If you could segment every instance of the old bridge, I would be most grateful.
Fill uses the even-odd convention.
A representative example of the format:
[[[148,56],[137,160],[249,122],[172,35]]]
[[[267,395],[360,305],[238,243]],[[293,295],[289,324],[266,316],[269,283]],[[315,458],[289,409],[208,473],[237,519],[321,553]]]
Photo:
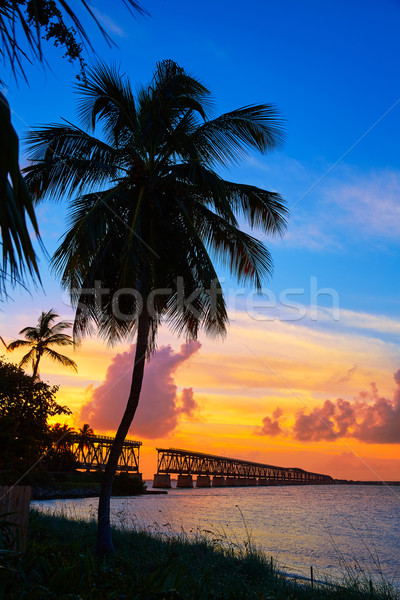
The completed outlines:
[[[97,435],[91,435],[83,439],[81,435],[77,433],[72,433],[69,438],[70,447],[76,458],[79,464],[78,468],[89,470],[104,469],[107,462],[114,439],[113,437]],[[139,455],[141,442],[130,440],[125,440],[119,460],[117,470],[139,475]]]
[[[202,453],[170,448],[171,449],[158,449],[158,461],[157,472],[154,476],[153,487],[166,488],[171,488],[171,474],[178,474],[177,487],[193,487],[193,475],[197,476],[196,487],[249,486],[319,484],[330,484],[335,481],[329,476],[305,471],[299,468],[286,468],[220,456],[209,455]]]

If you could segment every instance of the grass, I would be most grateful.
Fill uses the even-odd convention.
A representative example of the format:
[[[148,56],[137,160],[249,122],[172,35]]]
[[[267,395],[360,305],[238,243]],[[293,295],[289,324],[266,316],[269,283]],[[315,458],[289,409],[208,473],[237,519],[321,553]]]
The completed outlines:
[[[114,530],[114,539],[118,552],[115,558],[97,563],[92,551],[95,539],[95,523],[46,515],[31,511],[27,553],[23,556],[0,556],[0,600],[159,600],[309,600],[372,600],[395,600],[399,597],[390,586],[382,584],[379,588],[371,587],[368,581],[347,582],[346,586],[317,586],[312,589],[310,585],[297,583],[286,578],[276,570],[270,560],[248,543],[245,548],[229,548],[204,537],[190,540],[184,535],[165,537],[141,531]]]

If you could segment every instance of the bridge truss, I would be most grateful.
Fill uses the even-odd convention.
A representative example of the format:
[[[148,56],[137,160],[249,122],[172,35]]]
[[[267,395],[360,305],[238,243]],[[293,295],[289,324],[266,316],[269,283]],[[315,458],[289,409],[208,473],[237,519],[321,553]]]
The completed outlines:
[[[298,484],[334,483],[331,476],[306,471],[299,468],[286,468],[220,456],[211,455],[178,449],[171,448],[169,449],[157,449],[158,455],[158,461],[157,474],[177,474],[181,476],[188,475],[206,476],[221,477],[227,479],[258,481],[258,483],[271,484],[287,483]]]
[[[97,435],[92,435],[83,441],[81,435],[72,433],[69,438],[70,447],[78,462],[78,468],[89,470],[104,469],[108,459],[114,439],[113,437]],[[119,460],[117,470],[132,473],[139,473],[139,457],[141,442],[130,440],[125,440]]]

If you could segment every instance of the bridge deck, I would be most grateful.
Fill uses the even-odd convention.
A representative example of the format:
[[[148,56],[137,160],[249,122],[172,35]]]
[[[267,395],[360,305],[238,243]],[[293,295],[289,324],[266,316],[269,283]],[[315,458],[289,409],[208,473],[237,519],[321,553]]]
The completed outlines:
[[[104,469],[109,457],[114,438],[109,436],[97,435],[88,436],[84,441],[78,433],[74,433],[70,435],[71,448],[78,462],[79,468],[83,468],[89,470],[100,469]],[[119,460],[117,470],[133,473],[139,473],[139,453],[142,442],[131,440],[125,440],[122,447],[122,451]]]
[[[330,476],[306,471],[296,467],[282,467],[223,456],[214,455],[174,448],[164,449],[158,449],[158,465],[157,474],[168,474],[246,478],[270,481],[291,481],[300,483],[317,482],[330,483],[334,481]]]

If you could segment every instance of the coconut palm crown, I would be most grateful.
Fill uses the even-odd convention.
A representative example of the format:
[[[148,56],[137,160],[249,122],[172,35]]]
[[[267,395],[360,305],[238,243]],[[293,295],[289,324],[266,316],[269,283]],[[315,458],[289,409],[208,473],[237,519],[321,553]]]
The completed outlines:
[[[134,92],[127,78],[117,68],[98,63],[87,72],[87,82],[78,84],[79,102],[78,107],[82,128],[67,122],[36,129],[29,134],[31,165],[24,171],[29,188],[36,199],[70,197],[68,229],[53,259],[53,267],[70,293],[76,308],[74,335],[78,338],[95,328],[109,344],[136,335],[136,347],[131,387],[126,409],[116,435],[104,475],[99,503],[98,553],[113,553],[110,524],[110,494],[120,452],[138,404],[143,377],[145,358],[154,348],[157,329],[163,321],[174,331],[194,340],[202,328],[209,335],[225,335],[228,317],[215,263],[223,264],[241,283],[250,283],[259,289],[272,270],[271,256],[265,245],[240,227],[239,221],[266,234],[282,234],[286,225],[287,211],[280,194],[223,179],[217,170],[238,163],[251,149],[263,153],[278,146],[282,140],[282,123],[274,106],[263,104],[245,106],[214,118],[209,90],[175,63],[168,60],[158,64],[150,84]]]
[[[32,375],[33,379],[37,379],[39,372],[39,364],[43,356],[47,357],[66,368],[70,368],[77,373],[77,365],[72,359],[56,351],[52,346],[75,346],[75,343],[70,335],[63,333],[64,330],[71,327],[71,323],[63,321],[56,323],[53,322],[59,317],[52,309],[47,312],[42,312],[40,316],[36,327],[30,326],[24,328],[20,331],[20,335],[24,335],[25,339],[18,339],[11,342],[7,348],[10,352],[22,348],[29,348],[29,350],[22,358],[19,364],[22,368],[28,365],[32,365]]]
[[[28,134],[34,164],[26,169],[25,175],[31,191],[37,198],[71,196],[68,230],[52,262],[78,307],[73,332],[77,337],[87,332],[94,321],[103,337],[112,342],[134,333],[137,327],[137,319],[126,317],[137,313],[137,295],[119,290],[132,288],[146,298],[155,288],[172,291],[153,297],[152,340],[161,317],[166,319],[175,330],[194,339],[202,326],[211,334],[224,333],[227,316],[219,282],[212,258],[216,255],[242,282],[250,282],[260,288],[263,280],[271,273],[272,263],[268,250],[262,243],[239,228],[238,217],[267,233],[282,233],[285,226],[286,209],[279,195],[251,186],[223,180],[213,168],[237,162],[250,147],[264,152],[277,146],[282,138],[281,124],[275,108],[270,105],[247,106],[208,120],[211,104],[209,90],[172,61],[164,61],[158,65],[151,85],[134,94],[129,83],[116,69],[100,63],[88,72],[87,83],[78,85],[80,117],[84,125],[93,129],[98,124],[102,134],[100,139],[69,123],[51,125]],[[178,302],[177,275],[183,279],[185,297],[196,296],[188,309]],[[85,290],[95,289],[96,280],[111,293],[99,299]]]

